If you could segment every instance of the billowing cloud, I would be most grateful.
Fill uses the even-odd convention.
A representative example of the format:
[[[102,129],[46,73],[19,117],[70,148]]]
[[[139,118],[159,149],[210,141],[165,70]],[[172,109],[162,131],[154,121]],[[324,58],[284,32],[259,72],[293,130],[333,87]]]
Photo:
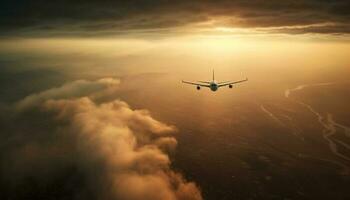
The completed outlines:
[[[132,110],[127,103],[120,100],[98,103],[94,101],[94,96],[108,90],[119,82],[114,79],[102,79],[95,81],[77,81],[30,96],[21,101],[16,105],[24,105],[14,120],[18,127],[10,126],[9,130],[11,134],[3,138],[1,158],[6,158],[6,164],[2,159],[1,178],[2,193],[9,199],[38,198],[46,195],[56,199],[66,198],[77,199],[158,200],[198,200],[202,198],[199,188],[192,182],[187,182],[181,174],[173,171],[170,167],[168,152],[174,150],[177,143],[172,134],[176,131],[175,127],[167,125],[152,118],[147,110]],[[28,117],[32,118],[30,124],[26,121]],[[108,95],[111,93],[107,92],[102,95]]]
[[[294,26],[320,24],[325,24],[323,33],[348,33],[350,11],[350,3],[346,0],[323,1],[317,0],[288,0],[284,1],[274,0],[265,1],[261,0],[246,1],[242,0],[236,0],[232,1],[224,0],[215,1],[211,0],[194,0],[190,1],[184,0],[166,1],[162,0],[150,1],[145,0],[125,1],[118,0],[100,1],[92,0],[81,2],[67,0],[56,2],[48,2],[39,0],[27,2],[27,1],[7,1],[2,5],[0,18],[2,34],[20,34],[24,33],[54,35],[60,34],[67,35],[86,35],[127,33],[133,30],[145,32],[152,31],[162,31],[169,29],[206,22],[211,25],[216,26],[249,27],[248,28]],[[331,23],[337,26],[346,26],[346,29],[325,25]],[[311,32],[315,29],[297,30],[302,33]],[[281,33],[285,29],[278,29]]]
[[[41,104],[45,101],[49,99],[75,98],[78,97],[89,96],[92,98],[108,91],[109,90],[114,89],[119,85],[119,80],[110,78],[106,78],[95,81],[79,80],[64,85],[60,87],[54,88],[41,92],[37,94],[32,94],[26,97],[20,101],[16,104],[17,110],[24,110]]]

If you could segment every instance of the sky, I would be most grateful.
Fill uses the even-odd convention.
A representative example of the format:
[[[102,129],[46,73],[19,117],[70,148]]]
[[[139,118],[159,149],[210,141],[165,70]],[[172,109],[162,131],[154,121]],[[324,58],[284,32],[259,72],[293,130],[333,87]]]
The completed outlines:
[[[256,0],[247,2],[242,0],[234,1],[221,0],[217,1],[204,0],[186,1],[172,1],[164,0],[150,1],[146,0],[134,1],[96,1],[92,0],[82,2],[69,0],[49,3],[42,1],[4,1],[2,7],[1,24],[2,35],[15,34],[21,35],[25,34],[34,35],[38,34],[69,35],[110,35],[126,33],[130,31],[137,32],[182,32],[186,32],[187,27],[194,27],[198,29],[203,29],[217,27],[259,28],[271,33],[280,32],[293,34],[310,33],[349,33],[349,2],[345,0],[328,1],[324,0],[310,0],[284,1],[272,0],[268,1]]]
[[[322,197],[322,192],[305,183],[308,176],[324,188],[337,187],[329,197],[335,193],[346,199],[346,188],[340,187],[349,183],[348,175],[344,175],[350,163],[348,140],[344,135],[329,139],[325,131],[337,136],[339,130],[350,126],[347,103],[350,68],[350,2],[346,0],[255,0],[251,1],[237,0],[175,0],[95,1],[40,1],[4,0],[0,7],[0,97],[0,192],[8,199],[57,199],[176,200],[273,198],[278,197],[297,198],[303,195],[310,198]],[[195,87],[181,84],[181,80],[210,80],[213,68],[219,81],[236,80],[248,77],[248,82],[230,88],[223,88],[214,93],[203,88],[198,92]],[[290,91],[301,100],[292,100],[284,94]],[[279,187],[279,183],[290,184],[292,192],[286,187]],[[326,174],[331,180],[314,178]],[[336,149],[332,148],[330,141],[338,141]],[[310,168],[321,165],[309,176]],[[305,88],[308,93],[294,94]]]

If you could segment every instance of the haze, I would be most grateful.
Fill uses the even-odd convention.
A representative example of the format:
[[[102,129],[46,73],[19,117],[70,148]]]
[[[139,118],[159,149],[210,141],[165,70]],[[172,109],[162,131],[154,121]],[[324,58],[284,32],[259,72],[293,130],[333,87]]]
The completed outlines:
[[[164,1],[99,1],[47,3],[42,1],[24,2],[5,2],[1,8],[0,43],[1,91],[0,96],[1,157],[0,192],[7,199],[116,199],[120,200],[277,199],[349,199],[350,167],[349,75],[350,71],[349,2],[340,0],[330,2],[329,1],[176,1],[172,2]],[[197,92],[196,87],[182,84],[180,80],[209,81],[214,68],[218,81],[237,80],[248,77],[249,81],[235,86],[231,89],[224,87],[215,92],[205,88]]]

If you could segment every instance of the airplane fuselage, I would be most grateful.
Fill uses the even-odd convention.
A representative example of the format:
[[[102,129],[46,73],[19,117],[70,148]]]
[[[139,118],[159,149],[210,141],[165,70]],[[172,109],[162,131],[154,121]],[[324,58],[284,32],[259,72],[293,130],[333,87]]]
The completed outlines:
[[[210,89],[213,91],[217,91],[218,89],[218,83],[217,85],[216,81],[214,81],[210,83]]]

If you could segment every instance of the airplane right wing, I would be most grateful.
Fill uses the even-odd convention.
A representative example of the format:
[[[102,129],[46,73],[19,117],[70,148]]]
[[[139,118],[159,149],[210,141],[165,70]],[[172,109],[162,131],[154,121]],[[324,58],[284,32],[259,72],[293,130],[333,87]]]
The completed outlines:
[[[201,83],[191,82],[182,80],[183,83],[188,84],[199,86],[205,87],[209,87],[211,86],[207,83],[208,84]]]
[[[230,85],[239,83],[243,82],[248,81],[248,78],[245,79],[237,81],[225,82],[223,82],[219,83],[218,86],[219,87]]]

